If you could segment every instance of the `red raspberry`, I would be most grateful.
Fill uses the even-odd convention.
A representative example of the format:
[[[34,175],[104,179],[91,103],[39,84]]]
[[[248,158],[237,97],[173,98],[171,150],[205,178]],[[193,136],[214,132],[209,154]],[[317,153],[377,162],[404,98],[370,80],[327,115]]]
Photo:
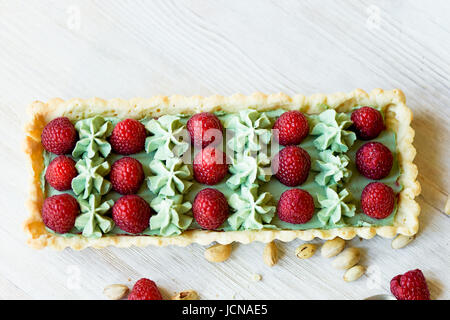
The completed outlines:
[[[228,169],[226,154],[219,150],[212,147],[208,147],[201,150],[195,157],[193,166],[194,176],[195,180],[200,183],[210,185],[214,185],[220,182],[227,175]]]
[[[112,209],[112,217],[117,226],[121,229],[129,233],[135,234],[143,232],[149,225],[149,221],[152,214],[152,211],[148,203],[141,197],[137,195],[125,195],[116,201]]]
[[[287,146],[280,151],[274,158],[272,162],[272,170],[279,181],[285,185],[293,187],[301,184],[306,181],[308,176],[311,164],[311,160],[309,155],[307,151],[300,147],[296,146]]]
[[[217,116],[211,113],[205,112],[203,113],[195,114],[188,120],[187,125],[187,129],[189,133],[191,138],[191,142],[196,146],[200,148],[204,148],[214,142],[211,146],[217,145],[222,139],[222,134],[223,128],[221,123]]]
[[[194,217],[196,221],[202,228],[211,230],[216,229],[222,225],[227,218],[229,214],[229,209],[227,201],[223,193],[215,189],[207,188],[200,191],[195,197],[192,209]]]
[[[74,148],[78,139],[78,134],[74,126],[67,117],[60,117],[54,119],[47,124],[44,128],[41,135],[41,142],[45,150],[59,155],[64,154],[70,154]]]
[[[123,195],[128,194],[133,194],[137,193],[144,179],[144,173],[143,168],[140,162],[134,158],[128,157],[123,157],[112,164],[110,175],[110,181],[114,190]]]
[[[282,114],[276,121],[273,128],[279,130],[278,140],[280,144],[284,146],[291,145],[296,145],[302,142],[309,133],[309,126],[308,122],[306,118],[301,112],[297,111],[289,111]]]
[[[426,280],[421,270],[417,269],[406,272],[404,275],[398,275],[391,280],[390,284],[390,288],[393,295],[399,300],[430,300],[430,295]]]
[[[52,230],[58,233],[65,233],[69,232],[74,226],[76,218],[80,211],[79,205],[76,199],[72,196],[68,194],[64,193],[64,194],[55,195],[45,199],[42,210],[42,218],[45,225]]]
[[[379,111],[370,107],[366,106],[356,110],[352,112],[351,119],[353,123],[353,129],[357,135],[359,139],[364,140],[368,140],[376,138],[384,128],[384,124],[382,115]]]
[[[307,222],[313,217],[315,208],[313,198],[308,192],[300,189],[291,189],[284,192],[281,196],[278,202],[277,209],[277,213],[280,220],[290,223],[295,224],[302,224]]]
[[[119,154],[126,155],[137,153],[143,150],[145,145],[146,134],[146,130],[144,125],[138,121],[133,119],[126,119],[119,122],[114,128],[111,135],[109,140],[111,144],[113,151]]]
[[[359,148],[356,154],[356,165],[359,172],[366,177],[373,180],[378,180],[383,178],[387,176],[392,168],[393,162],[393,156],[390,150],[386,146],[381,143],[377,142],[368,142]]]
[[[156,284],[151,280],[145,278],[141,278],[143,279],[138,280],[133,287],[128,297],[128,300],[163,300],[162,296]]]
[[[364,213],[369,216],[373,218],[379,219],[383,219],[389,216],[392,212],[394,207],[395,199],[395,195],[393,190],[388,186],[380,182],[371,182],[363,189],[361,197],[361,207]]]
[[[63,191],[71,189],[71,183],[73,178],[77,176],[77,171],[75,167],[75,162],[72,158],[62,155],[60,155],[51,161],[46,170],[45,177],[46,181],[50,184],[50,186],[56,189],[56,190]]]

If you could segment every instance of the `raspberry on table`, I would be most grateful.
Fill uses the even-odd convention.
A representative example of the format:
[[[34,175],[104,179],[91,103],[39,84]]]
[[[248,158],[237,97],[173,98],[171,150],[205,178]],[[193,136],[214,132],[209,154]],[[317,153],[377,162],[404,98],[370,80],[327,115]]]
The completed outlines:
[[[225,153],[218,149],[212,147],[208,147],[198,152],[194,159],[193,169],[194,175],[195,180],[200,183],[210,185],[214,185],[222,181],[227,174],[228,170],[227,158]]]
[[[55,189],[60,191],[71,190],[71,185],[72,179],[76,177],[78,173],[75,166],[75,161],[71,158],[64,155],[60,155],[51,161],[46,170],[45,174],[45,178],[49,185]]]
[[[137,195],[125,195],[116,201],[112,209],[112,217],[117,226],[124,231],[134,234],[140,233],[144,231],[149,225],[149,221],[152,214],[152,211],[148,203],[141,197]]]
[[[398,275],[391,280],[390,285],[390,289],[393,295],[399,300],[430,300],[430,294],[425,277],[420,269],[417,269],[406,272],[404,275]]]
[[[294,187],[300,185],[306,181],[308,176],[311,165],[311,160],[307,151],[300,147],[296,146],[287,146],[280,151],[274,158],[272,162],[272,171],[280,182],[287,186]]]
[[[78,139],[78,134],[74,126],[71,122],[67,117],[58,117],[49,122],[44,128],[41,135],[41,142],[45,150],[52,153],[59,155],[66,154],[70,154],[74,148]]]
[[[124,157],[116,161],[115,161],[111,167],[110,177],[110,181],[114,190],[123,195],[128,194],[133,194],[137,193],[145,177],[142,165],[139,161],[133,158],[129,157]]]
[[[228,203],[223,193],[215,189],[210,188],[206,188],[198,192],[194,200],[192,209],[194,217],[196,221],[202,228],[212,230],[219,228],[225,221],[229,215],[229,208]]]
[[[277,214],[280,220],[290,223],[295,224],[302,224],[308,222],[313,217],[315,208],[313,198],[307,191],[299,189],[290,189],[284,192],[283,192],[278,202],[277,209]]]
[[[389,216],[392,212],[394,208],[395,202],[395,196],[394,192],[392,188],[383,183],[379,182],[372,182],[367,185],[363,190],[361,196],[361,206],[363,213],[373,218],[378,219],[383,219]]]
[[[42,218],[45,225],[52,230],[58,233],[66,233],[71,231],[74,226],[76,218],[80,212],[80,208],[78,203],[76,199],[72,196],[65,193],[61,194],[52,196],[45,199],[42,210]]]
[[[162,296],[155,282],[146,278],[142,278],[136,282],[131,291],[128,297],[128,300],[163,300]]]
[[[287,111],[280,116],[276,121],[273,127],[274,130],[278,130],[278,140],[279,144],[284,146],[291,145],[297,145],[301,143],[306,137],[309,133],[309,125],[307,120],[305,116],[299,111]]]
[[[146,130],[144,125],[138,121],[133,119],[126,119],[116,124],[111,134],[109,141],[114,152],[123,155],[128,155],[137,153],[143,150],[145,145],[146,135]]]
[[[222,138],[223,131],[223,127],[218,117],[210,112],[204,112],[193,115],[188,121],[187,124],[187,129],[190,135],[192,144],[200,148],[204,148],[209,145],[213,146],[217,145],[221,142]]]
[[[385,128],[382,115],[377,109],[368,106],[364,106],[364,107],[357,109],[352,112],[351,119],[353,123],[353,127],[352,127],[359,139],[364,140],[370,140],[376,138]]]
[[[389,175],[390,172],[393,165],[393,156],[390,150],[383,144],[379,142],[368,142],[359,148],[356,154],[356,166],[359,172],[366,177],[373,180],[378,180],[384,178]]]

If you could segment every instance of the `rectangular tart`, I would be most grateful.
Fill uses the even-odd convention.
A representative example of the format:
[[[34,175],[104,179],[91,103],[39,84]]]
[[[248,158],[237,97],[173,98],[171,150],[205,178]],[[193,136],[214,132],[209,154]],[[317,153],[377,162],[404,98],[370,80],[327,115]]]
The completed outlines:
[[[306,241],[316,238],[329,239],[340,237],[347,240],[357,236],[368,240],[377,234],[383,237],[391,238],[398,234],[410,236],[417,233],[420,208],[414,199],[420,192],[420,185],[416,180],[418,171],[413,162],[416,152],[413,146],[414,131],[411,127],[412,113],[405,103],[405,97],[402,91],[397,89],[388,91],[376,89],[369,93],[359,89],[349,93],[315,94],[307,97],[302,95],[289,96],[283,93],[267,95],[258,92],[248,96],[237,94],[227,97],[216,95],[208,97],[195,96],[187,97],[177,95],[169,96],[157,96],[150,98],[117,99],[105,100],[99,98],[62,100],[57,98],[46,102],[34,101],[28,109],[30,119],[25,128],[24,150],[29,160],[31,171],[31,186],[27,203],[29,215],[24,224],[25,232],[29,235],[28,244],[35,248],[51,247],[59,250],[69,247],[78,250],[88,247],[101,248],[108,246],[122,247],[155,245],[159,246],[174,245],[184,246],[194,243],[205,245],[214,242],[225,244],[233,242],[249,243],[253,241],[268,242],[276,239],[287,242],[297,238]],[[46,124],[57,117],[68,117],[72,122],[97,116],[121,119],[132,118],[138,120],[172,114],[190,115],[201,112],[217,112],[236,113],[242,110],[253,109],[262,112],[276,110],[297,110],[309,115],[318,114],[328,108],[334,109],[338,112],[350,112],[353,108],[364,105],[375,106],[383,112],[386,129],[395,133],[396,143],[395,148],[399,171],[398,182],[402,187],[397,196],[396,214],[391,225],[347,226],[335,228],[287,229],[271,229],[231,231],[211,231],[199,229],[189,229],[173,236],[106,234],[98,238],[87,237],[77,234],[68,237],[52,232],[44,226],[41,213],[45,195],[42,185],[42,175],[45,169],[44,157],[45,151],[41,143],[41,134]]]

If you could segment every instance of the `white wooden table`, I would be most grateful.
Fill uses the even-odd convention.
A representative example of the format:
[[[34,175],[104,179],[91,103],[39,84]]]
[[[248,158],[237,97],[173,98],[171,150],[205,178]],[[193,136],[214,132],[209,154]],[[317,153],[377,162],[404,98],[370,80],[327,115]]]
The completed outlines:
[[[449,247],[450,217],[443,213],[450,189],[450,78],[450,5],[448,1],[265,1],[261,0],[185,1],[28,1],[0,0],[0,161],[1,169],[0,198],[2,209],[0,228],[0,298],[103,299],[102,288],[111,283],[132,283],[140,277],[150,277],[158,283],[167,298],[176,290],[196,289],[204,299],[232,298],[259,299],[359,299],[375,294],[388,292],[390,278],[413,268],[421,268],[427,278],[433,299],[450,299]],[[28,179],[25,160],[20,148],[23,137],[22,129],[26,105],[35,99],[44,100],[57,96],[64,98],[98,96],[103,98],[145,96],[159,94],[208,95],[216,93],[227,95],[237,92],[248,94],[256,91],[312,94],[319,92],[349,91],[359,87],[368,90],[378,87],[403,89],[415,117],[417,159],[423,192],[418,200],[422,209],[420,233],[415,241],[402,250],[394,251],[388,239],[354,240],[350,244],[363,249],[363,263],[371,272],[355,283],[344,283],[341,272],[332,269],[331,262],[317,255],[303,262],[293,255],[301,240],[279,245],[283,253],[280,261],[273,269],[264,265],[262,259],[263,244],[235,245],[231,258],[223,264],[211,264],[203,258],[204,248],[200,246],[157,248],[88,250],[55,252],[51,250],[35,251],[27,246],[21,224],[27,214],[24,208]],[[262,281],[253,282],[251,278],[254,273],[262,275]]]

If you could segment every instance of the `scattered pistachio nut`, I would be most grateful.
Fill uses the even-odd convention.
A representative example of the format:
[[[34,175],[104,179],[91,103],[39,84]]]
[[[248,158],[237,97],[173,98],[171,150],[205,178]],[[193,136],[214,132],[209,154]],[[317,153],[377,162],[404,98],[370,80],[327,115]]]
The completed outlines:
[[[296,248],[295,253],[298,258],[303,259],[307,259],[311,257],[315,254],[317,247],[315,244],[307,243],[309,244],[304,244]]]
[[[410,243],[411,241],[415,239],[415,235],[411,236],[407,236],[399,234],[396,238],[393,239],[391,243],[391,247],[394,249],[399,249],[404,247]]]
[[[253,274],[252,276],[252,280],[256,282],[260,281],[262,278],[260,274]]]
[[[349,248],[347,249],[346,249],[335,258],[332,262],[332,266],[337,269],[341,269],[346,270],[352,267],[358,263],[360,259],[360,250],[357,248]]]
[[[321,255],[326,258],[330,258],[335,256],[337,255],[344,250],[346,243],[342,238],[337,237],[335,238],[327,241],[322,245],[321,250]]]
[[[278,249],[274,241],[271,242],[266,244],[266,245],[263,252],[263,259],[265,264],[271,267],[277,263],[278,259]]]
[[[365,273],[366,269],[366,268],[360,265],[357,265],[352,267],[346,271],[343,277],[344,281],[349,282],[350,282],[354,281],[358,279]]]
[[[207,260],[211,262],[222,262],[226,260],[230,257],[232,246],[231,244],[224,245],[220,244],[216,244],[206,249],[204,255]]]
[[[171,300],[199,300],[199,297],[197,292],[193,290],[187,290],[178,293],[171,298]]]
[[[114,300],[119,300],[123,298],[128,294],[129,290],[129,289],[126,285],[118,284],[113,284],[105,287],[103,291],[104,295],[108,297],[109,299]]]
[[[444,212],[448,215],[450,215],[450,194],[447,199],[447,201],[445,205]]]

